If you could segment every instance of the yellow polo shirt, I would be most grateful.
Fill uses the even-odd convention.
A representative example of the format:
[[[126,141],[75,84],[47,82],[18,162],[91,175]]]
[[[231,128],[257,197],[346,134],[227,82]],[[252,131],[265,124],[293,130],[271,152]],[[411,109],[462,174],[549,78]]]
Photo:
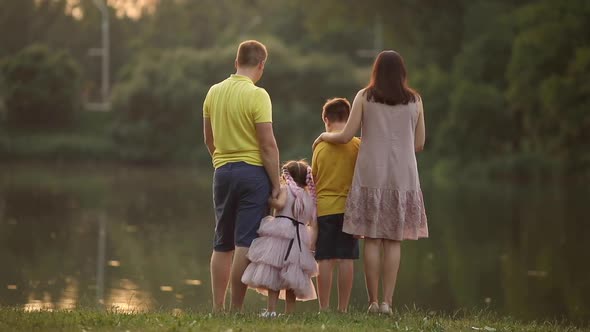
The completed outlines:
[[[217,168],[231,162],[245,162],[249,164],[259,166],[263,165],[255,128],[255,123],[263,123],[272,122],[272,107],[270,98],[265,89],[256,86],[249,77],[232,74],[229,78],[211,87],[206,96],[203,107],[203,117],[211,120],[215,149],[213,156],[213,166]]]
[[[348,193],[351,185],[358,152],[360,144],[360,138],[354,137],[351,141],[346,144],[333,144],[325,142],[319,143],[313,151],[312,162],[312,172],[316,184],[317,198],[317,206],[318,216],[344,213]]]

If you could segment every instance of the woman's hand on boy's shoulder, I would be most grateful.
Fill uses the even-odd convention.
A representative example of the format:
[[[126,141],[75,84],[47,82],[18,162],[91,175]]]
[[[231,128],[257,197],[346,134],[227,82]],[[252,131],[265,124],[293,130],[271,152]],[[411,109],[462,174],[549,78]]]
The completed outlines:
[[[312,148],[312,152],[317,146],[317,145],[323,141],[323,135],[326,133],[323,133],[319,135],[313,143]]]

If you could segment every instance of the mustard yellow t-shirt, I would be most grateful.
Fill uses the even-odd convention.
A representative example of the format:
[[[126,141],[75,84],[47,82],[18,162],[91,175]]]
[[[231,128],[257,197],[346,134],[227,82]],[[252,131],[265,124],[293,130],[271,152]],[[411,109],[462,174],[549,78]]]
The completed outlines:
[[[351,185],[358,152],[360,144],[360,139],[356,137],[346,144],[333,144],[325,142],[319,143],[313,151],[312,162],[312,172],[316,184],[317,198],[317,206],[318,216],[344,213],[347,196]]]
[[[213,164],[216,169],[230,162],[245,162],[249,164],[259,166],[263,166],[259,145],[257,140],[255,124],[260,123],[272,122],[272,107],[270,98],[265,89],[255,86],[251,79],[247,77],[233,74],[225,80],[211,87],[205,99],[203,107],[203,117],[211,120],[215,149],[213,156]]]

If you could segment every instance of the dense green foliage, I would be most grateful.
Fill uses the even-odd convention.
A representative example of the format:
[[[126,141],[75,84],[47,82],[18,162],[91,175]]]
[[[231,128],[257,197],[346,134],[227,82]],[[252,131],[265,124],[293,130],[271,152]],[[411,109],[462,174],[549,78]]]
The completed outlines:
[[[254,1],[158,1],[154,11],[146,11],[138,20],[116,15],[115,9],[111,8],[113,96],[116,115],[113,132],[120,159],[173,161],[179,155],[204,160],[208,158],[200,137],[200,108],[208,87],[232,73],[235,48],[240,39],[256,38],[268,44],[270,56],[261,85],[268,90],[273,100],[275,129],[284,158],[310,157],[309,144],[323,128],[318,114],[324,99],[335,96],[351,97],[367,82],[374,48],[396,49],[403,54],[408,65],[410,82],[424,97],[427,125],[427,149],[420,163],[428,169],[444,173],[511,175],[589,174],[590,154],[585,146],[590,140],[590,87],[586,79],[590,73],[590,4],[583,0],[559,2],[549,0],[495,1],[370,0],[364,1]],[[71,9],[64,0],[37,2],[0,0],[3,12],[0,16],[0,56],[18,57],[17,52],[32,43],[43,42],[55,48],[67,48],[84,68],[85,92],[89,99],[98,97],[98,60],[87,56],[87,50],[100,42],[100,15],[91,0],[82,0],[74,7],[84,14],[79,20],[63,13]],[[179,128],[176,138],[160,131]],[[23,24],[27,27],[24,34],[12,33]]]
[[[206,68],[207,64],[201,61],[198,53],[191,50],[178,49],[157,54],[146,54],[133,64],[126,76],[116,88],[113,98],[113,106],[116,111],[113,132],[114,139],[117,143],[122,154],[126,155],[127,159],[160,160],[173,157],[185,147],[187,142],[195,142],[199,139],[198,132],[199,114],[195,106],[195,96],[202,94],[205,87],[193,78],[201,76],[201,70]]]
[[[55,52],[42,45],[31,45],[13,56],[0,63],[0,74],[3,79],[3,95],[6,111],[6,122],[10,127],[34,128],[55,128],[64,127],[71,124],[79,110],[80,90],[80,71],[79,67],[68,53],[61,51]]]

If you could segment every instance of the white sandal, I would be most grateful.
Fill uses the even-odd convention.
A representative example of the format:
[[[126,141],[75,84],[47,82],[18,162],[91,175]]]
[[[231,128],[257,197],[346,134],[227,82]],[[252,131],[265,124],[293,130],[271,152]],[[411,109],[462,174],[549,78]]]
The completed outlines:
[[[277,317],[277,313],[273,311],[274,312],[267,311],[263,311],[259,316],[259,317],[264,318],[275,318]]]
[[[392,309],[388,303],[384,302],[383,301],[379,307],[379,311],[381,314],[385,314],[392,315],[393,313]]]
[[[371,302],[368,308],[367,312],[370,313],[379,313],[379,306],[377,302]]]

